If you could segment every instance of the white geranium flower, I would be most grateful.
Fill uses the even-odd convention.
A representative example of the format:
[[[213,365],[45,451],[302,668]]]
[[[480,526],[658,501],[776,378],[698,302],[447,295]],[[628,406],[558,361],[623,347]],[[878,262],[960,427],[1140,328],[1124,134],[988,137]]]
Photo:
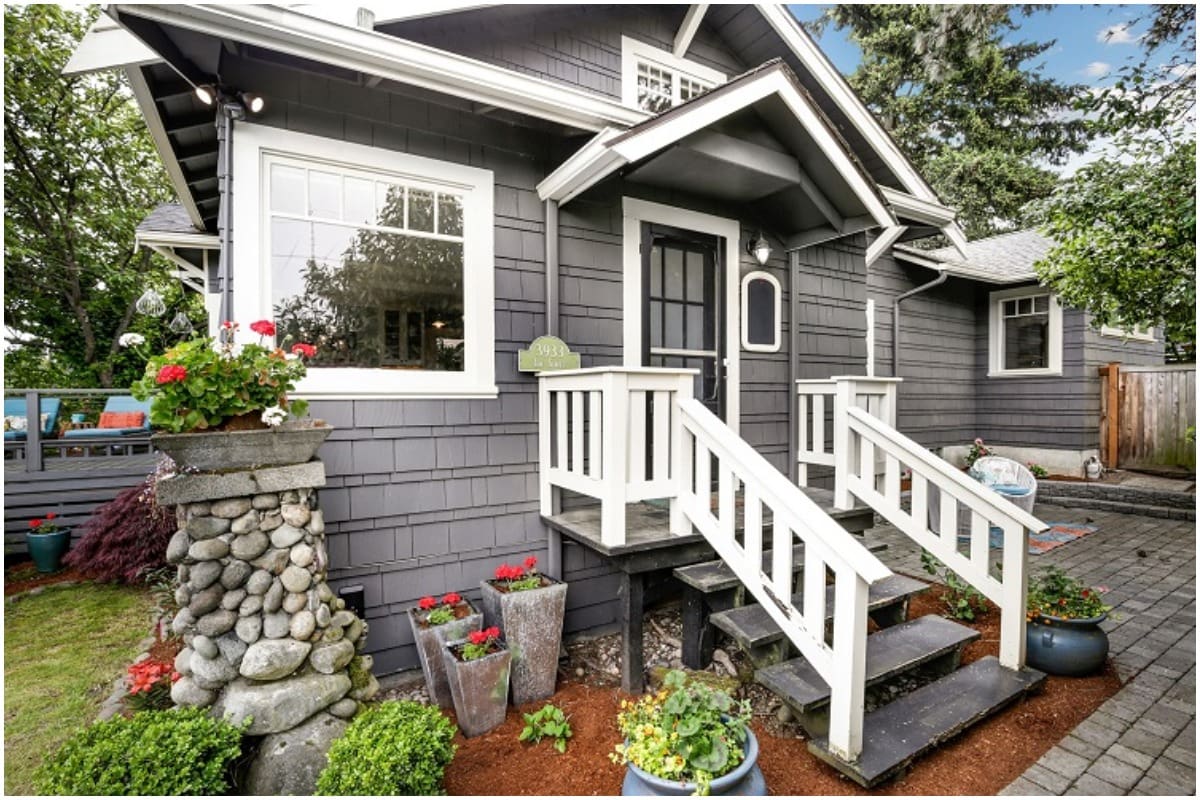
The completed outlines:
[[[118,342],[119,346],[126,348],[133,346],[138,346],[145,343],[145,337],[139,334],[130,332],[124,334],[119,337]]]
[[[264,411],[261,418],[263,422],[272,427],[278,427],[287,417],[289,413],[277,405],[268,408]]]

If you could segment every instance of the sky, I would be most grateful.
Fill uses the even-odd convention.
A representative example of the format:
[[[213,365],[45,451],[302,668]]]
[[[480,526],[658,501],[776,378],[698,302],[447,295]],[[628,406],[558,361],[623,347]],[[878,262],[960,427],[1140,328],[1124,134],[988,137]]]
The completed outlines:
[[[1032,63],[1042,65],[1045,74],[1062,82],[1100,87],[1112,84],[1119,69],[1131,60],[1142,56],[1138,41],[1145,28],[1131,26],[1131,21],[1146,9],[1145,5],[1093,5],[1055,4],[1051,8],[1037,11],[1027,17],[1017,17],[1019,28],[1011,34],[1012,39],[1040,42],[1054,40],[1055,44]],[[861,59],[861,51],[848,39],[847,32],[829,27],[816,42],[844,75],[853,72]],[[1109,142],[1099,141],[1086,153],[1073,157],[1059,170],[1067,176],[1103,152]],[[789,4],[791,11],[802,23],[817,19],[827,5],[805,4]]]

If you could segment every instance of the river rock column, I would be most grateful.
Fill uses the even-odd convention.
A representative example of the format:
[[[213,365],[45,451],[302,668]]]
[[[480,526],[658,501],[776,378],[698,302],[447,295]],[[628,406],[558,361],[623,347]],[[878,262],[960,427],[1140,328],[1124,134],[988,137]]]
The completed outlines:
[[[371,656],[362,653],[368,628],[326,584],[328,564],[323,515],[317,504],[317,489],[325,484],[324,464],[316,460],[304,464],[228,473],[178,474],[158,483],[158,503],[176,506],[179,529],[168,544],[167,561],[179,566],[175,599],[181,608],[171,626],[186,644],[174,663],[182,677],[173,685],[171,696],[177,706],[211,707],[213,715],[239,722],[252,717],[247,734],[266,737],[259,746],[259,762],[273,751],[298,753],[305,748],[287,747],[288,732],[300,733],[309,745],[314,730],[328,743],[341,734],[362,703],[379,690],[371,669]],[[318,765],[279,764],[263,770],[256,761],[249,774],[260,773],[259,786],[242,788],[268,794],[312,793]]]

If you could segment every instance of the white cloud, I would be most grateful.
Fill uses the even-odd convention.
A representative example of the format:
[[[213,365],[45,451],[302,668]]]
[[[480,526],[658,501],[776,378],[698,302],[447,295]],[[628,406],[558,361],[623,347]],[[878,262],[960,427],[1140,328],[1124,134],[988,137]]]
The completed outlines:
[[[1135,43],[1140,37],[1134,36],[1131,32],[1131,23],[1120,23],[1114,25],[1108,26],[1100,30],[1097,35],[1097,41],[1108,44],[1128,44]]]
[[[1111,65],[1105,62],[1099,61],[1092,61],[1081,71],[1089,77],[1096,78],[1104,77],[1111,72]]]

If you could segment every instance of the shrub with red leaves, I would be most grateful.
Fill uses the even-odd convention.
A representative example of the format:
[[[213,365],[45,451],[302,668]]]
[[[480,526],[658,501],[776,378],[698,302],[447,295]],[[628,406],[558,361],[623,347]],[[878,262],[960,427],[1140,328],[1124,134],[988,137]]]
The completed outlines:
[[[164,566],[167,544],[177,527],[173,508],[162,508],[155,503],[152,475],[137,486],[122,491],[111,501],[97,508],[81,528],[82,537],[64,558],[64,563],[99,581],[125,583],[140,582],[146,572]]]

